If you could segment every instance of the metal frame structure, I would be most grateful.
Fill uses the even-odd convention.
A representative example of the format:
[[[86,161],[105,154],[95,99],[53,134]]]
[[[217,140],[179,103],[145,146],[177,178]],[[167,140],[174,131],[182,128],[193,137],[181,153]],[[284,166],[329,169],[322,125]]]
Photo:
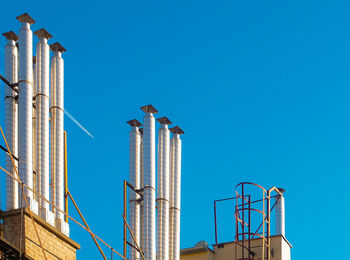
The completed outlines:
[[[71,194],[66,186],[67,198],[70,198],[73,204],[81,218],[84,224],[82,224],[78,221],[72,217],[67,214],[68,210],[64,211],[55,206],[53,203],[42,196],[23,182],[19,177],[18,172],[16,167],[16,176],[14,176],[4,168],[0,165],[0,170],[4,172],[8,176],[19,183],[21,194],[20,194],[24,199],[19,201],[21,202],[24,201],[25,205],[28,210],[34,228],[45,260],[47,258],[44,247],[41,239],[36,227],[36,223],[33,216],[35,214],[30,209],[29,204],[25,195],[24,191],[28,190],[39,198],[48,203],[57,210],[61,212],[66,218],[71,219],[75,223],[88,232],[91,236],[100,252],[103,259],[107,260],[107,258],[99,244],[98,241],[105,245],[111,252],[111,259],[113,259],[113,255],[114,253],[123,259],[126,260],[128,259],[122,255],[102,239],[92,232]],[[13,164],[15,164],[15,160],[18,161],[18,158],[14,157],[11,152],[1,126],[0,127],[0,131],[3,139],[6,145],[6,148],[0,145],[1,150],[6,153],[12,158]],[[24,255],[23,248],[19,248],[20,259],[26,259]],[[24,221],[24,216],[23,205],[19,205],[22,209],[21,214],[21,221]],[[19,238],[20,240],[22,239],[22,234]],[[126,226],[128,224],[125,219]],[[19,245],[22,245],[21,241],[20,241]],[[68,206],[68,199],[66,202]]]
[[[251,240],[258,236],[262,241],[261,249],[262,247],[261,259],[271,260],[271,213],[282,195],[282,194],[275,186],[267,190],[260,185],[250,182],[243,182],[235,185],[235,197],[214,200],[214,213],[215,235],[215,244],[220,248],[220,243],[218,242],[217,207],[217,203],[231,200],[235,200],[235,208],[234,212],[235,222],[235,238],[234,243],[236,244],[235,249],[235,260],[252,260],[255,253],[252,251]],[[254,232],[252,230],[256,223],[252,221],[252,213],[256,213],[260,214],[262,219],[260,224]],[[255,188],[262,193],[262,199],[252,199],[253,195],[247,191],[251,187]],[[271,208],[271,198],[276,198],[275,202]],[[262,204],[261,208],[257,207],[258,202]],[[271,196],[272,192],[276,192],[278,194]],[[237,258],[239,254],[241,258]]]
[[[15,166],[16,176],[14,176],[4,168],[0,166],[0,169],[11,178],[19,183],[21,190],[21,195],[24,199],[25,204],[29,211],[30,215],[44,258],[47,259],[44,247],[37,231],[36,224],[33,217],[33,213],[30,209],[26,196],[24,195],[24,191],[27,190],[49,204],[58,211],[64,215],[64,220],[68,223],[69,218],[89,233],[101,254],[104,260],[108,260],[98,242],[99,241],[112,251],[110,259],[113,259],[113,255],[116,254],[123,259],[127,260],[126,253],[126,249],[127,245],[132,246],[139,252],[143,260],[145,260],[144,255],[127,221],[126,207],[127,205],[126,197],[127,199],[126,191],[128,187],[141,196],[141,201],[143,198],[143,190],[137,190],[130,184],[126,181],[124,181],[124,214],[122,215],[124,228],[124,245],[123,243],[124,250],[123,255],[117,251],[98,236],[92,232],[78,206],[68,188],[67,146],[67,134],[64,130],[64,200],[64,210],[60,209],[55,205],[23,182],[20,178],[16,167]],[[82,220],[84,225],[68,215],[68,199],[69,197]],[[9,147],[1,126],[0,127],[0,132],[7,147],[0,145],[0,149],[4,152],[10,155],[13,165],[15,165],[15,160],[18,161],[19,159],[13,155]],[[18,83],[11,84],[5,77],[0,74],[0,79],[9,87],[18,93],[17,87]],[[134,241],[135,245],[127,241],[127,232],[128,230]],[[20,247],[19,252],[22,258],[23,250]],[[21,218],[23,219],[23,209]],[[23,208],[23,204],[19,206]]]

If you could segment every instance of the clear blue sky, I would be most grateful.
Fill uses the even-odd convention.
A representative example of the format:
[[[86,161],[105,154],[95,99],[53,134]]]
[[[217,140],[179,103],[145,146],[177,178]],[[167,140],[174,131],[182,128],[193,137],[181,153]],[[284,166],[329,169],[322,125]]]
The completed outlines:
[[[55,37],[50,42],[59,41],[68,50],[63,56],[65,60],[65,106],[96,138],[91,139],[66,118],[65,127],[69,134],[69,181],[70,189],[93,230],[118,250],[122,250],[122,180],[128,177],[128,126],[125,122],[132,118],[142,119],[143,114],[139,106],[152,103],[160,112],[159,116],[165,115],[184,129],[183,143],[181,247],[190,247],[202,239],[214,243],[213,213],[212,204],[214,199],[233,195],[233,186],[240,181],[254,181],[268,188],[274,185],[286,188],[286,237],[293,244],[292,259],[334,259],[344,257],[347,248],[349,204],[348,183],[350,179],[350,103],[350,22],[348,1],[237,1],[233,0],[213,1],[62,1],[57,2],[43,1],[7,1],[2,3],[0,21],[1,32],[18,30],[20,26],[15,17],[26,11],[37,21],[32,30],[44,27]],[[88,234],[72,223],[70,236],[80,243],[79,259],[98,259],[99,255]],[[232,227],[222,230],[221,240],[234,240]],[[221,214],[222,223],[232,224],[233,215]],[[6,41],[0,38],[1,47]],[[3,61],[0,69],[3,73]]]

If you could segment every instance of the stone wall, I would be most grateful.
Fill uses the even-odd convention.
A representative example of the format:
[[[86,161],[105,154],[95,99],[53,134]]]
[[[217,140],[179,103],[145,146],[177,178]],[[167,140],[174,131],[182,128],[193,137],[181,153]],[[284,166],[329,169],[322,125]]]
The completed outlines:
[[[1,217],[3,220],[3,235],[5,239],[18,248],[24,249],[25,255],[31,258],[40,260],[44,258],[36,232],[28,210],[24,208],[22,216],[20,209],[2,212]],[[40,217],[34,214],[33,217],[48,260],[60,259],[67,260],[76,260],[76,250],[81,247],[74,241],[49,224]]]

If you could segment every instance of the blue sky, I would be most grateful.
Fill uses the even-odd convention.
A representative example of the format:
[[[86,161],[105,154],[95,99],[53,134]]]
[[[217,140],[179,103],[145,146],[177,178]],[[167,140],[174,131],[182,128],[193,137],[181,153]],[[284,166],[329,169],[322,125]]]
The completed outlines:
[[[253,181],[267,188],[274,185],[286,188],[286,237],[293,244],[292,259],[336,259],[344,256],[349,228],[347,224],[349,194],[348,189],[350,166],[350,124],[349,120],[350,78],[350,22],[348,1],[149,1],[62,1],[56,3],[44,1],[7,1],[2,4],[1,31],[18,30],[20,25],[14,17],[26,11],[37,21],[32,30],[44,27],[55,37],[49,42],[59,41],[68,51],[63,55],[65,62],[65,106],[96,138],[91,139],[66,118],[65,127],[69,135],[69,181],[70,189],[92,229],[118,251],[122,251],[122,180],[128,177],[128,126],[125,122],[132,118],[142,119],[141,105],[152,104],[160,111],[159,116],[167,116],[186,131],[183,140],[181,246],[190,247],[202,239],[214,244],[213,200],[234,195],[234,185],[242,181]],[[88,234],[72,223],[70,236],[81,244],[79,259],[98,259],[99,255]],[[219,238],[224,241],[234,239],[233,229],[223,227]],[[227,209],[220,216],[221,223],[233,226],[233,217]],[[1,37],[1,47],[6,43]],[[0,113],[1,125],[4,113]],[[71,206],[72,215],[77,216]],[[0,69],[3,73],[3,61]],[[335,249],[330,243],[336,243]]]

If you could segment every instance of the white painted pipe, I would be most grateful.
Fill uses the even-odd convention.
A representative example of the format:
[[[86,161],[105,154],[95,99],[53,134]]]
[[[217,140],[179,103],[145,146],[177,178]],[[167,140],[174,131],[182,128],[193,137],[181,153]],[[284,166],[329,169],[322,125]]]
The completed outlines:
[[[36,123],[36,134],[37,144],[36,155],[37,163],[36,161],[37,185],[39,194],[49,201],[50,198],[50,191],[49,180],[50,176],[49,159],[50,152],[49,148],[50,134],[49,124],[50,90],[49,84],[50,80],[49,74],[50,66],[50,50],[47,42],[52,37],[45,29],[41,29],[35,32],[39,40],[36,47],[36,60],[37,58],[36,66],[36,110],[37,114]],[[40,213],[43,218],[45,218],[46,212],[49,208],[49,204],[45,201],[40,199],[39,202]]]
[[[18,144],[19,149],[18,153],[19,157],[19,174],[22,180],[29,188],[33,189],[33,176],[32,133],[32,108],[33,78],[33,58],[32,54],[33,42],[32,32],[29,26],[35,22],[28,14],[24,14],[16,18],[22,23],[19,35],[19,102],[18,100],[19,108],[19,146]],[[29,198],[34,198],[31,190],[25,189],[25,195]]]
[[[144,137],[143,141],[144,149],[143,153],[144,157],[144,231],[144,252],[146,260],[156,260],[156,235],[155,231],[156,227],[155,192],[155,119],[153,115],[158,112],[152,105],[148,105],[141,108],[146,114],[144,118]]]
[[[49,45],[54,54],[51,60],[51,105],[50,109],[51,115],[51,182],[51,197],[52,201],[59,209],[64,210],[64,138],[64,98],[63,94],[64,90],[64,62],[62,58],[62,54],[65,50],[57,41],[56,43]],[[54,210],[56,218],[56,224],[58,219],[58,221],[63,222],[64,216],[61,212]]]
[[[276,197],[276,199],[280,198],[279,199],[276,204],[275,215],[275,229],[276,235],[281,235],[285,237],[285,203],[283,195],[282,196]],[[279,187],[279,190],[282,194],[284,191],[284,189],[280,188]]]
[[[4,99],[5,107],[5,136],[12,154],[17,157],[18,155],[18,121],[18,105],[16,99],[16,92],[10,88],[5,84],[5,101]],[[5,46],[5,76],[7,80],[11,83],[16,83],[18,80],[18,50],[16,46],[16,41],[18,40],[18,36],[13,32],[8,32],[3,34],[7,40],[7,44]],[[18,208],[18,182],[13,179],[10,176],[6,175],[6,209],[9,210]],[[14,166],[11,159],[10,155],[6,155],[6,170],[10,173],[16,178],[17,178]],[[18,164],[15,160],[15,168]]]
[[[169,260],[180,260],[180,219],[181,197],[181,142],[180,135],[184,133],[179,127],[174,127],[170,129],[172,133],[170,155],[171,160],[170,169],[170,230],[169,247],[170,255]]]
[[[141,136],[139,130],[141,123],[134,119],[127,122],[132,128],[129,134],[129,183],[136,189],[140,189],[140,148]],[[140,197],[135,191],[129,189],[129,224],[138,245],[140,244],[140,206],[138,201]],[[139,252],[134,248],[138,248],[137,247],[132,238],[129,234],[129,241],[136,247],[129,246],[129,260],[139,260],[140,256]]]
[[[156,120],[162,125],[158,132],[158,151],[157,192],[157,260],[169,260],[169,177],[170,179],[169,173],[170,167],[169,163],[170,157],[170,133],[168,127],[171,122],[168,118],[163,117]]]

